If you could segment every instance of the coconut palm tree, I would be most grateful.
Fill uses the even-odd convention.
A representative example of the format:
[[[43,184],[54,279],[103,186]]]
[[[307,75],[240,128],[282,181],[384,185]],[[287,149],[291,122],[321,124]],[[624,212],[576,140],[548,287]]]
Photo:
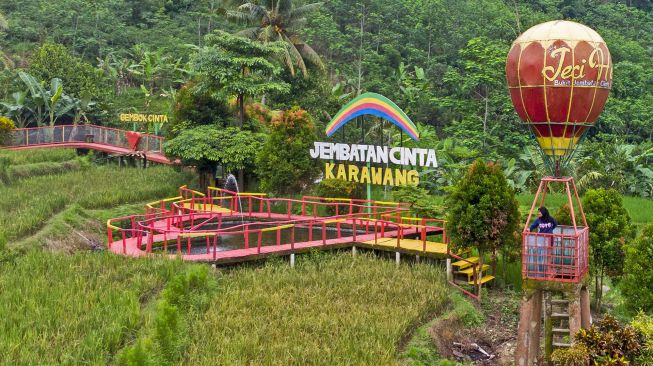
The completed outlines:
[[[304,77],[308,76],[306,61],[323,68],[323,63],[317,53],[296,34],[297,30],[306,23],[306,16],[319,8],[323,4],[319,2],[295,7],[292,0],[262,0],[260,4],[250,1],[244,3],[233,10],[226,11],[227,18],[234,21],[244,21],[253,26],[236,33],[239,35],[264,42],[281,41],[286,45],[285,51],[282,55],[284,63],[288,68],[292,75],[295,75],[295,65],[300,69]]]

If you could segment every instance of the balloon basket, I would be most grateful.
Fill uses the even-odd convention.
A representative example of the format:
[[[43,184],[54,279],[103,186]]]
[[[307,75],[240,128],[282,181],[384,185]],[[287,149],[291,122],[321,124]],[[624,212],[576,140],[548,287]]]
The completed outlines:
[[[588,270],[589,229],[573,177],[548,177],[542,178],[530,210],[522,235],[522,279],[527,280],[574,283],[578,283],[582,281]],[[538,208],[544,206],[547,198],[547,192],[552,185],[562,186],[566,195],[566,204],[569,209],[570,225],[558,225],[552,234],[532,232],[530,230],[531,222],[535,220],[534,215]]]

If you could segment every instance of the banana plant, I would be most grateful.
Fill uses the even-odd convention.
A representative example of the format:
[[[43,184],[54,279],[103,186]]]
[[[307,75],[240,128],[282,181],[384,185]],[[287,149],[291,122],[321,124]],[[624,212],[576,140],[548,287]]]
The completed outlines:
[[[16,128],[23,128],[27,127],[28,122],[28,118],[26,116],[27,108],[25,104],[27,93],[19,91],[11,94],[13,99],[12,102],[0,102],[1,109],[5,115],[11,118],[16,124]]]
[[[86,113],[94,108],[97,102],[91,100],[91,96],[87,94],[83,94],[81,98],[72,98],[74,106],[73,105],[74,113],[73,120],[73,124],[77,126],[83,117],[85,125],[89,123]]]
[[[67,95],[63,92],[63,84],[61,79],[53,78],[50,82],[50,89],[45,89],[33,76],[21,71],[18,75],[28,89],[29,93],[29,98],[25,100],[24,105],[37,126],[43,126],[47,120],[50,126],[54,126],[57,119],[71,111],[75,106],[74,98]]]
[[[26,109],[30,112],[33,121],[34,121],[37,126],[43,126],[48,117],[48,103],[47,101],[49,98],[46,91],[40,83],[31,75],[25,72],[21,71],[18,74],[21,80],[27,88],[29,92],[29,97]]]

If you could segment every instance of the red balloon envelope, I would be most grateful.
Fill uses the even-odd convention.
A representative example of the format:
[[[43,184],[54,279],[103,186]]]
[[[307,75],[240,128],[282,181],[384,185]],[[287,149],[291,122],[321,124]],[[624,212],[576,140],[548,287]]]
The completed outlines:
[[[508,55],[506,66],[507,82],[514,107],[522,121],[530,127],[545,155],[550,156],[557,160],[562,160],[572,152],[579,140],[594,123],[602,111],[612,85],[612,64],[608,47],[599,34],[590,28],[578,23],[567,21],[552,21],[537,25],[527,30],[515,40]]]

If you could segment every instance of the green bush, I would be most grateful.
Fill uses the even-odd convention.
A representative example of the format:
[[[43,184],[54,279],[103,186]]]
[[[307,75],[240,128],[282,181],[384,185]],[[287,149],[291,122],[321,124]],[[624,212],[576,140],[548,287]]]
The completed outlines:
[[[271,119],[269,138],[257,155],[257,172],[260,179],[261,190],[281,195],[292,193],[302,192],[312,183],[318,173],[318,168],[315,160],[311,158],[309,151],[317,137],[312,119],[308,112],[296,107],[290,110],[280,113]]]
[[[574,223],[572,223],[571,212],[569,204],[564,204],[557,210],[554,216],[554,217],[559,225],[563,225],[570,226]],[[578,221],[577,224],[581,224]]]
[[[354,198],[359,199],[363,197],[363,191],[362,187],[359,183],[335,179],[324,179],[315,187],[315,194],[320,197],[337,198]]]
[[[643,339],[641,353],[635,360],[635,365],[642,366],[653,366],[653,316],[645,314],[641,311],[632,321],[630,325],[642,335]]]
[[[315,188],[315,194],[320,197],[329,198],[350,198],[359,199],[363,197],[363,190],[361,184],[337,179],[323,179]],[[334,215],[336,211],[335,207],[330,206],[326,208],[327,214]],[[341,208],[338,212],[342,212]]]
[[[14,128],[15,130],[15,126],[12,120],[7,117],[3,116],[0,116],[0,145],[4,144],[6,140],[8,140],[10,133]]]
[[[643,310],[653,315],[653,272],[651,271],[650,258],[653,258],[653,224],[649,224],[642,231],[638,239],[627,246],[623,280],[621,284],[622,292],[624,296],[627,300],[626,305],[631,311]]]
[[[565,349],[557,349],[552,353],[551,357],[551,361],[557,366],[584,366],[589,365],[589,361],[590,359],[589,355],[588,350],[585,346],[579,345],[574,345],[573,347]]]
[[[634,360],[639,353],[641,346],[639,333],[631,326],[621,326],[616,319],[609,315],[595,323],[588,329],[582,329],[576,334],[575,339],[577,345],[585,347],[589,353],[590,362],[597,365],[626,365]]]

